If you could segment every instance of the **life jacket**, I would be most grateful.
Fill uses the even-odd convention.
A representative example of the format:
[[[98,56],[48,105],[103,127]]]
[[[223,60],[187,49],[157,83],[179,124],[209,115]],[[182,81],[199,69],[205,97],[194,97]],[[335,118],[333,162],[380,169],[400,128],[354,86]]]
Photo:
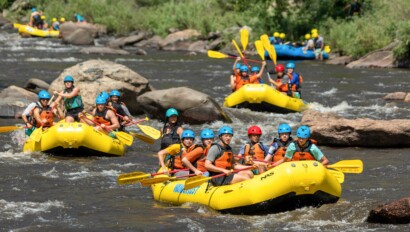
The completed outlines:
[[[262,84],[263,82],[263,80],[259,79],[257,76],[257,74],[251,74],[250,76],[250,80],[252,84],[260,84],[262,80]]]
[[[293,72],[291,76],[290,77],[288,73],[284,74],[287,75],[290,79],[292,83],[292,90],[295,91],[296,91],[301,88],[301,84],[303,83],[303,79],[302,76],[297,73]]]
[[[292,141],[293,143],[293,138],[291,137],[289,137],[288,141],[287,141],[284,143],[279,139],[276,138],[274,139],[272,144],[275,143],[279,146],[278,147],[274,154],[273,158],[273,162],[276,162],[282,159],[286,153],[286,150],[288,146]]]
[[[177,132],[177,131],[180,126],[176,125],[170,132],[171,133],[166,134],[166,127],[163,128],[163,135],[161,139],[161,150],[166,148],[167,147],[172,144],[176,144],[181,143],[181,140],[179,135]]]
[[[319,39],[321,37],[318,37],[318,38],[314,40],[315,44],[315,48],[318,49],[320,49],[322,46],[323,40]]]
[[[36,121],[34,117],[33,118],[33,122],[36,128],[37,127],[42,127],[40,126],[47,127],[51,127],[53,124],[53,114],[52,110],[53,110],[50,106],[42,107],[42,105],[38,103],[35,103],[38,105],[31,111],[34,112],[34,109],[38,108],[39,110],[39,115],[41,120],[46,119],[46,121],[45,123],[39,122]]]
[[[35,15],[31,16],[33,17],[33,26],[38,26],[43,24],[44,23],[42,19],[41,20],[41,15],[37,12],[33,13]]]
[[[240,78],[236,80],[236,84],[235,89],[236,90],[240,89],[241,87],[247,84],[248,84],[252,83],[250,81],[249,75],[245,80],[242,76]]]
[[[72,98],[64,98],[64,103],[65,107],[67,110],[71,110],[77,108],[83,107],[82,97],[79,95],[76,96]],[[65,88],[64,93],[69,93],[73,91],[74,87],[74,86],[70,89],[66,89]]]
[[[219,168],[230,169],[232,169],[233,155],[232,149],[229,145],[225,148],[223,148],[220,144],[216,143],[213,143],[211,147],[213,146],[217,146],[219,150],[219,153],[216,158],[213,162],[214,165]],[[213,173],[210,172],[212,176]]]
[[[108,119],[106,117],[107,112],[109,109],[105,107],[103,111],[99,112],[96,108],[95,112],[94,119],[98,124],[103,124],[107,126],[110,126],[111,125],[111,121]]]
[[[260,160],[264,160],[266,152],[264,147],[262,143],[258,142],[258,143],[252,145],[251,143],[247,143],[245,146],[244,157],[250,156],[251,157],[254,159]]]
[[[280,86],[276,88],[278,91],[283,92],[287,92],[289,91],[289,87],[287,87],[291,84],[289,83],[286,84],[282,83],[282,79],[284,78],[279,78],[281,79],[276,79],[275,82],[280,84]],[[292,86],[292,90],[293,92],[293,88]],[[296,91],[296,86],[295,89]]]
[[[310,160],[315,160],[315,157],[310,152],[310,150],[313,144],[314,143],[309,140],[308,139],[306,146],[302,148],[301,148],[297,142],[294,142],[296,148],[296,152],[293,154],[292,161]]]
[[[169,163],[169,168],[173,170],[176,169],[181,169],[185,168],[183,164],[182,160],[185,156],[187,152],[188,153],[201,146],[196,144],[191,145],[189,148],[187,148],[181,143],[180,146],[180,150],[178,154],[171,156],[171,159]],[[185,151],[184,152],[184,147],[186,148]]]
[[[59,23],[57,22],[53,22],[52,25],[52,29],[55,30],[59,30]]]
[[[211,146],[213,145],[211,144],[208,145],[208,146],[204,148],[203,155],[195,162],[193,164],[196,168],[202,172],[206,172],[208,170],[205,167],[205,163],[207,155]]]
[[[110,105],[111,109],[115,112],[114,113],[118,114],[122,116],[126,116],[126,114],[123,108],[122,109],[122,105],[126,106],[125,105],[123,102],[111,102],[111,107]],[[120,122],[123,121],[119,116],[119,120]]]

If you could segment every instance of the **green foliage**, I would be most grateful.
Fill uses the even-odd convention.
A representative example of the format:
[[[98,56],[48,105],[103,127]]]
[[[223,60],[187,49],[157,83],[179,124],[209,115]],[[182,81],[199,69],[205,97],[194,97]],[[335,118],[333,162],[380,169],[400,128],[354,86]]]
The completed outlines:
[[[0,12],[2,9],[6,9],[15,1],[13,0],[0,0]]]

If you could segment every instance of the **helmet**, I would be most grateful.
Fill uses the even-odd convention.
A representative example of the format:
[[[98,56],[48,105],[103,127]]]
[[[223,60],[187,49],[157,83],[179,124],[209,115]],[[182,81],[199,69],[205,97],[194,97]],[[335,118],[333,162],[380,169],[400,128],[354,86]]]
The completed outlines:
[[[173,115],[179,116],[178,111],[174,108],[169,108],[166,112],[166,114],[165,114],[167,118],[172,116]]]
[[[314,29],[311,29],[311,33],[313,34],[317,33],[315,34],[318,34],[318,30],[316,28],[312,28]]]
[[[185,130],[182,132],[181,139],[188,138],[195,138],[195,134],[192,130],[186,129],[188,130]]]
[[[104,96],[99,95],[98,97],[97,95],[96,101],[95,101],[97,105],[101,105],[101,104],[105,105],[107,102],[106,98],[102,97]]]
[[[207,129],[203,129],[200,134],[201,139],[213,139],[215,137],[214,133],[211,129],[205,128]]]
[[[291,133],[291,126],[290,128],[289,124],[283,123],[279,125],[278,130],[278,134],[285,133]]]
[[[219,129],[218,134],[218,136],[220,136],[224,134],[229,134],[233,135],[233,129],[231,127],[227,126],[223,126]]]
[[[60,22],[65,22],[65,18],[63,16],[61,19],[60,17]]]
[[[283,39],[285,38],[285,33],[280,33],[280,38]]]
[[[41,90],[38,94],[39,99],[50,99],[51,97],[49,93],[45,90]]]
[[[252,126],[248,128],[248,135],[254,134],[257,135],[262,135],[262,131],[260,127],[256,126]]]
[[[304,126],[300,126],[297,131],[296,136],[299,138],[303,138],[301,139],[308,138],[310,137],[310,128],[308,126],[302,125]]]
[[[276,38],[280,36],[279,32],[274,32],[273,36]]]
[[[31,10],[32,12],[36,12],[36,8],[33,7]]]
[[[64,82],[74,82],[74,80],[72,76],[68,75],[64,78]]]
[[[308,40],[312,37],[311,36],[308,32],[305,36],[305,39]]]
[[[277,73],[278,72],[284,72],[285,68],[284,65],[280,64],[278,65],[277,65],[275,69]]]
[[[46,16],[42,15],[41,18],[42,20],[46,19]]]
[[[244,65],[243,64],[240,68],[240,71],[243,72],[248,72],[248,66]]]
[[[286,66],[287,69],[294,69],[295,68],[295,64],[293,63],[288,63]]]
[[[56,18],[52,18],[52,22],[57,22],[57,19]]]
[[[251,72],[259,72],[260,70],[260,68],[256,66],[255,66],[251,68]]]
[[[107,92],[103,91],[99,93],[98,97],[101,97],[104,98],[107,102],[110,97]]]
[[[317,38],[318,37],[318,33],[312,33],[312,38]]]
[[[242,65],[238,63],[236,65],[236,69],[240,69]]]
[[[121,93],[117,90],[112,90],[110,93],[110,97],[114,96],[121,97]]]

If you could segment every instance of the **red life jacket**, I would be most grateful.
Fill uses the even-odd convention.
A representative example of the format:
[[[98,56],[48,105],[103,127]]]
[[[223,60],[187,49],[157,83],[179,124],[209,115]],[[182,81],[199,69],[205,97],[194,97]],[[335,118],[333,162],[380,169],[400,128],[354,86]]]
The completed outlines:
[[[289,138],[285,143],[280,140],[275,138],[272,144],[277,142],[278,148],[275,152],[273,158],[273,162],[276,162],[280,160],[285,156],[288,145],[292,142],[293,142],[293,138],[291,137],[289,137]]]
[[[294,153],[292,158],[291,161],[311,160],[316,160],[314,156],[310,152],[310,150],[313,144],[309,139],[305,147],[301,148],[297,142],[294,142],[296,148],[296,152]]]
[[[108,119],[107,119],[106,115],[109,109],[106,106],[102,112],[97,111],[99,110],[97,108],[95,111],[94,120],[99,124],[103,124],[107,126],[110,126],[112,124],[110,120]]]

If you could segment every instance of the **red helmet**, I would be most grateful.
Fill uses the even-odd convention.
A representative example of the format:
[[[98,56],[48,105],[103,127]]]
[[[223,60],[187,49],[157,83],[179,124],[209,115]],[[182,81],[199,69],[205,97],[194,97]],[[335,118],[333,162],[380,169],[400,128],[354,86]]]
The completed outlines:
[[[280,64],[278,65],[277,65],[275,70],[277,71],[275,72],[284,72],[285,68],[284,65]]]
[[[248,135],[254,134],[255,135],[262,135],[262,131],[260,127],[256,126],[252,126],[248,128]]]

